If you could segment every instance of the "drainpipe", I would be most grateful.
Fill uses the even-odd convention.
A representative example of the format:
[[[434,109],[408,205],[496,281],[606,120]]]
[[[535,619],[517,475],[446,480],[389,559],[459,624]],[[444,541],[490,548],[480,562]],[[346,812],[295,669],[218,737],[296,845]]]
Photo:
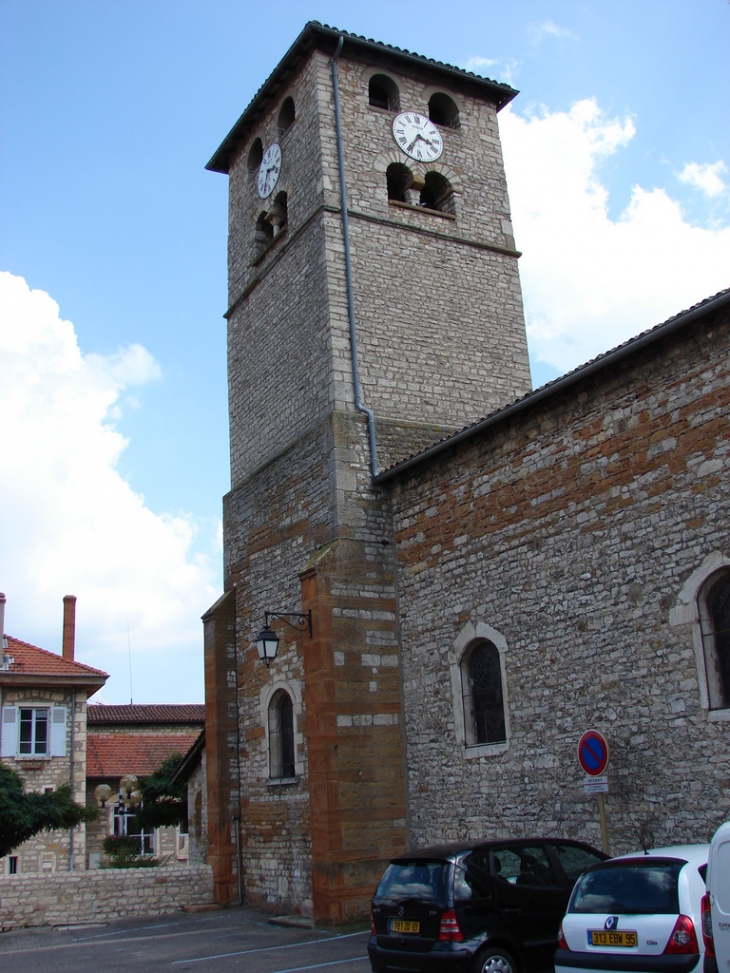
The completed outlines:
[[[238,707],[239,693],[238,673],[239,663],[237,633],[237,599],[236,584],[234,583],[233,633],[235,680],[235,700],[237,751],[238,785],[237,791],[238,801],[238,813],[232,817],[235,825],[237,872],[237,886],[238,906],[243,906],[244,902],[243,885],[243,864],[240,832],[242,812],[242,787],[241,754],[240,716]]]
[[[76,690],[72,688],[71,701],[70,749],[70,776],[71,798],[75,801],[74,772],[74,755],[75,733],[75,718]],[[69,828],[69,871],[74,871],[74,828]]]
[[[332,62],[332,72],[338,157],[341,197],[342,224],[345,258],[347,298],[354,396],[356,408],[367,416],[372,478],[377,476],[378,470],[374,413],[362,403],[358,363],[350,247],[342,132],[339,97],[337,62],[344,44],[344,35],[340,34],[336,50]]]

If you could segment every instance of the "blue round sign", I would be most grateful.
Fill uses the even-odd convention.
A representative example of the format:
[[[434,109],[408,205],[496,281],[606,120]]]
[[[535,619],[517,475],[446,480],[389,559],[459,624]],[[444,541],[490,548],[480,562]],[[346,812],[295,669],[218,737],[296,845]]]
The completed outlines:
[[[578,746],[578,756],[579,762],[584,772],[590,776],[601,776],[605,771],[608,763],[609,755],[607,742],[601,733],[595,730],[589,730],[584,733],[580,739]]]

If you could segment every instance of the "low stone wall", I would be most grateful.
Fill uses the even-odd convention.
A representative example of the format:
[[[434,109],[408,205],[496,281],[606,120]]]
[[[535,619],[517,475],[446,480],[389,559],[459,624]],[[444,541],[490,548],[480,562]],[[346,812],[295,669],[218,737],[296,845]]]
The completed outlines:
[[[128,917],[157,915],[179,911],[186,907],[213,905],[213,880],[210,865],[188,867],[176,866],[141,869],[107,869],[39,875],[22,875],[0,876],[0,930],[26,926],[71,924],[106,921]]]

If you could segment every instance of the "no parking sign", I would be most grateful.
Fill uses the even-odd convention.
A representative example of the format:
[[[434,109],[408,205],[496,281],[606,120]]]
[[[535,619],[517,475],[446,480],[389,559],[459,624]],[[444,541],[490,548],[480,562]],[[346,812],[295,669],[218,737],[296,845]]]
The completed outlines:
[[[592,777],[603,775],[608,765],[609,755],[608,745],[602,734],[595,730],[588,730],[581,737],[578,746],[578,760],[585,773]]]

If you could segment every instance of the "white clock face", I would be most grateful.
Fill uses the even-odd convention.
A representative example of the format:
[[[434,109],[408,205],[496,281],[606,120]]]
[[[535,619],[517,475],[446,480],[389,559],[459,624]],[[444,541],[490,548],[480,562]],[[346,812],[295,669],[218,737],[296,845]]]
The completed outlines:
[[[410,157],[418,161],[431,162],[439,158],[443,150],[443,139],[435,124],[423,115],[415,112],[403,112],[396,117],[393,123],[393,135],[396,142],[402,150]]]
[[[268,198],[274,190],[280,174],[282,157],[280,146],[276,143],[272,143],[266,150],[264,154],[258,171],[257,182],[258,193],[262,199]]]

